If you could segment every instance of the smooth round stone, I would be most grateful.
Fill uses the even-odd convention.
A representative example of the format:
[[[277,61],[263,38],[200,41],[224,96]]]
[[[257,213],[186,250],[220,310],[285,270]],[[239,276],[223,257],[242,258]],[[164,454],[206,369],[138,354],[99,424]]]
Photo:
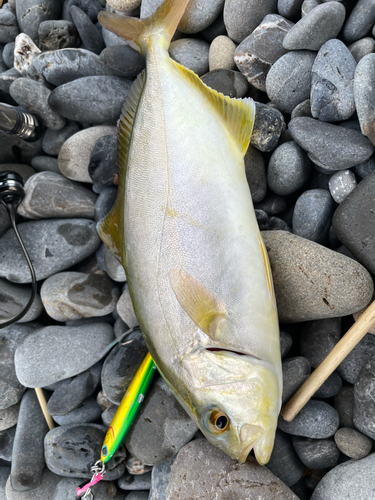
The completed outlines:
[[[197,33],[208,27],[218,16],[222,10],[224,4],[224,0],[207,0],[203,3],[198,0],[192,0],[188,3],[177,29],[183,33],[191,33],[189,34]]]
[[[27,222],[19,224],[18,228],[35,270],[37,280],[44,279],[81,261],[93,253],[99,245],[100,241],[94,222],[86,219],[56,219]],[[30,271],[14,234],[13,230],[9,230],[0,238],[0,247],[3,255],[0,276],[17,283],[31,283]],[[17,261],[17,268],[13,265]]]
[[[148,465],[158,465],[174,455],[187,443],[191,440],[197,430],[197,426],[188,416],[176,400],[172,393],[164,381],[159,378],[146,395],[145,399],[133,424],[125,438],[125,443],[128,450],[132,455]]]
[[[137,370],[142,362],[148,351],[140,330],[136,330],[128,335],[123,343],[115,347],[107,357],[104,363],[102,372],[101,381],[104,393],[113,404],[120,404],[125,393]]]
[[[314,63],[312,70],[312,82],[310,99],[312,116],[320,120],[329,122],[346,120],[352,116],[355,111],[354,94],[353,83],[356,66],[356,62],[346,46],[340,40],[332,39],[325,43],[319,51]]]
[[[375,438],[375,423],[373,418],[373,414],[375,407],[375,403],[373,397],[373,393],[375,385],[375,357],[372,352],[372,357],[367,359],[355,383],[354,390],[354,413],[353,418],[356,429],[373,439]]]
[[[294,448],[299,458],[306,467],[314,470],[329,469],[335,466],[339,459],[340,453],[333,439],[314,439],[297,436],[293,436],[292,440]]]
[[[254,205],[255,209],[259,209],[264,211],[270,216],[283,212],[287,207],[287,202],[286,198],[275,194],[271,192],[269,192],[262,201],[257,203]]]
[[[293,233],[297,235],[318,243],[322,243],[326,238],[331,222],[332,215],[334,211],[334,202],[329,192],[322,189],[306,190],[297,200],[293,215]]]
[[[90,468],[97,460],[100,456],[102,444],[107,430],[103,425],[88,423],[90,424],[80,424],[56,427],[48,432],[44,441],[46,463],[48,468],[57,475],[66,477],[91,478],[92,474]],[[116,459],[107,462],[105,480],[107,481],[117,479],[123,475],[125,468],[124,462],[126,455],[126,451],[124,445],[120,445],[116,453]]]
[[[7,462],[11,462],[13,450],[15,434],[16,430],[16,426],[0,432],[0,460],[3,460]]]
[[[26,34],[38,45],[39,41],[38,30],[40,23],[44,21],[58,19],[61,9],[61,2],[53,0],[17,0],[16,7],[17,18],[20,29],[21,32]]]
[[[107,4],[115,10],[126,13],[139,7],[141,3],[141,0],[108,0]]]
[[[77,488],[82,486],[82,478],[78,479],[70,478],[62,478],[59,476],[55,476],[61,478],[55,489],[51,500],[74,500],[79,497],[76,496]],[[106,482],[101,482],[95,485],[93,490],[95,495],[95,500],[107,500],[112,499],[119,500],[123,500],[126,498],[119,493],[114,483],[105,481]],[[84,481],[85,485],[88,481]]]
[[[291,119],[298,117],[305,116],[312,118],[311,109],[311,103],[309,98],[296,106],[293,110],[291,114]]]
[[[6,71],[0,73],[0,92],[5,102],[14,105],[18,105],[10,95],[9,91],[11,84],[17,79],[21,77],[20,73],[13,67]],[[11,136],[3,134],[3,140],[4,136],[8,138]]]
[[[324,402],[316,400],[310,400],[307,403],[292,421],[288,422],[280,416],[279,418],[278,427],[285,432],[297,436],[301,436],[316,439],[325,439],[333,436],[339,427],[339,416],[335,409],[328,404]]]
[[[356,188],[357,184],[356,178],[353,172],[349,170],[342,170],[334,173],[329,181],[329,188],[331,195],[335,202],[342,203],[352,191]]]
[[[133,304],[130,296],[130,292],[126,283],[124,289],[124,290],[117,303],[116,309],[121,319],[131,328],[137,327],[139,323],[135,314]]]
[[[249,87],[246,79],[240,72],[224,69],[217,69],[203,75],[201,79],[207,86],[223,94],[232,98],[241,98],[245,96]]]
[[[19,407],[20,407],[19,403],[17,403],[7,408],[3,409],[0,410],[0,431],[2,431],[10,428],[16,425],[18,420],[19,411]]]
[[[374,24],[375,20],[375,3],[371,0],[359,0],[355,5],[344,25],[343,36],[346,43],[351,43],[365,36],[370,31]]]
[[[341,243],[345,245],[358,261],[364,265],[372,274],[375,274],[375,236],[372,231],[375,221],[375,202],[373,194],[375,189],[375,171],[371,171],[347,197],[336,210],[333,219],[333,227]]]
[[[42,471],[43,476],[41,485],[37,488],[32,490],[19,492],[13,488],[9,477],[6,484],[5,491],[5,500],[45,500],[50,497],[52,491],[53,492],[61,479],[60,477],[50,471],[46,468]]]
[[[296,496],[284,483],[265,467],[259,465],[254,458],[249,457],[245,463],[234,462],[228,455],[212,445],[205,439],[195,439],[184,447],[179,453],[173,465],[166,500],[191,500],[215,498],[215,500],[225,500],[231,498],[238,500],[256,500],[260,498],[276,500],[299,500]]]
[[[347,427],[354,428],[353,418],[354,404],[354,387],[351,385],[344,385],[339,392],[334,398],[334,406],[339,415],[340,419],[340,427]]]
[[[8,42],[4,47],[2,54],[3,59],[4,63],[9,67],[7,68],[12,68],[14,65],[14,52],[15,42]]]
[[[291,334],[284,329],[280,327],[280,343],[281,357],[283,358],[287,355],[291,348],[293,343],[293,340]]]
[[[277,60],[270,69],[266,78],[266,90],[269,98],[281,111],[290,114],[297,105],[309,98],[311,87],[311,73],[316,54],[310,51],[299,51],[290,52],[284,55]]]
[[[288,32],[283,41],[283,45],[286,50],[300,50],[302,49],[314,51],[318,51],[324,43],[331,39],[336,37],[340,31],[344,23],[346,11],[344,6],[340,2],[332,1],[318,6],[312,10],[298,21],[294,27]]]
[[[149,494],[149,500],[161,500],[166,498],[171,472],[172,466],[176,456],[173,456],[172,458],[164,462],[153,467],[151,473],[151,486]]]
[[[124,39],[112,32],[102,27],[102,34],[105,45],[107,48],[113,46],[123,45],[127,45],[128,41]]]
[[[349,315],[351,310],[356,310],[361,303],[367,305],[371,299],[373,291],[373,284],[369,273],[356,261],[311,241],[285,231],[263,231],[262,235],[267,249],[271,265],[280,322],[290,323]]]
[[[263,210],[259,209],[255,209],[255,213],[258,225],[260,230],[267,230],[268,228],[269,218],[267,213]]]
[[[113,329],[108,323],[97,323],[76,327],[54,326],[47,326],[33,332],[18,346],[15,355],[15,367],[17,376],[20,382],[27,387],[43,387],[76,375],[85,371],[98,362],[101,357],[101,352],[113,339]],[[95,349],[89,349],[88,346],[95,346]],[[37,372],[35,366],[40,366]]]
[[[117,282],[126,282],[126,276],[125,271],[121,263],[117,259],[113,253],[105,246],[104,253],[104,261],[105,269],[110,278]]]
[[[104,272],[100,271],[100,273],[88,274],[77,272],[68,272],[55,274],[46,280],[43,284],[41,290],[41,295],[44,307],[49,315],[57,321],[64,322],[69,320],[73,320],[90,317],[104,316],[114,311],[119,295],[119,290]]]
[[[39,78],[35,78],[35,73],[31,70],[32,63],[34,59],[41,51],[34,43],[28,35],[22,33],[18,35],[15,41],[14,54],[14,66],[17,71],[23,76],[32,78],[33,80]]]
[[[253,131],[252,134],[250,144],[262,152],[268,152],[272,151],[276,148],[281,136],[285,130],[286,126],[284,118],[280,111],[270,106],[256,102],[256,113]]]
[[[370,37],[365,37],[351,44],[348,48],[357,63],[365,56],[371,53],[375,53],[375,40]]]
[[[351,428],[346,428],[341,428],[335,433],[334,438],[336,444],[339,450],[347,456],[351,458],[356,460],[361,459],[369,455],[371,451],[373,443],[371,439],[356,430]]]
[[[263,20],[259,26],[247,37],[239,44],[235,51],[234,61],[241,72],[254,87],[265,92],[266,90],[266,76],[271,66],[282,56],[287,53],[282,44],[283,40],[286,34],[293,25],[290,21],[276,14],[269,14]]]
[[[313,397],[320,399],[330,398],[334,396],[339,392],[342,387],[342,380],[340,376],[339,376],[337,372],[333,372],[321,386],[314,394]]]
[[[309,377],[311,370],[311,365],[309,361],[305,358],[301,356],[286,359],[282,363],[283,384],[282,401],[283,406],[289,400],[307,379]]]
[[[37,219],[67,217],[80,217],[94,219],[94,214],[95,204],[97,197],[93,192],[57,173],[53,172],[41,172],[32,176],[26,183],[24,187],[25,191],[25,197],[20,205],[18,209],[19,214],[26,218]]]
[[[46,172],[44,171],[53,172],[60,174],[60,172],[57,159],[52,157],[46,156],[36,156],[31,160],[31,164],[35,170],[39,172]]]
[[[16,317],[24,308],[28,303],[31,296],[32,289],[28,286],[16,285],[4,279],[0,279],[0,324],[10,320],[11,319]],[[24,317],[19,320],[18,323],[23,323],[34,320],[39,317],[43,310],[43,306],[39,294],[37,293],[31,307]]]
[[[139,476],[131,474],[126,470],[124,474],[118,481],[118,486],[123,490],[130,490],[134,491],[141,490],[150,490],[151,486],[151,471],[146,473]]]
[[[369,140],[356,130],[349,129],[339,126],[322,122],[308,117],[298,117],[290,121],[289,126],[289,130],[295,142],[305,150],[308,154],[310,159],[319,166],[331,171],[347,169],[367,160],[374,153],[374,148]]]
[[[57,156],[62,146],[67,139],[79,131],[80,129],[77,123],[72,121],[70,122],[64,127],[58,131],[50,129],[47,129],[44,134],[42,143],[43,151],[48,155]]]
[[[75,48],[80,46],[80,39],[74,23],[66,20],[51,20],[49,21],[44,21],[40,23],[38,28],[39,46],[42,52],[51,51],[67,48]]]
[[[182,38],[171,43],[169,50],[170,57],[177,62],[195,72],[199,76],[200,76],[208,72],[209,66],[209,51],[210,47],[209,43],[203,40],[188,38]]]
[[[119,405],[112,404],[112,405],[103,412],[101,413],[101,417],[103,424],[104,425],[108,427],[110,426],[112,421],[119,406]]]
[[[232,40],[228,36],[220,35],[214,39],[209,47],[209,71],[212,71],[216,69],[225,69],[232,70],[236,69],[236,65],[234,61],[234,57],[236,46]]]
[[[213,22],[213,23],[201,32],[204,38],[210,42],[211,42],[217,37],[223,35],[223,36],[227,36],[227,31],[224,22],[223,16],[223,12],[221,12],[218,16]],[[144,2],[147,0],[143,0]]]
[[[70,13],[74,23],[76,27],[80,37],[86,49],[96,54],[100,54],[100,53],[105,47],[102,35],[99,31],[95,26],[86,13],[78,7],[73,4],[70,9]]]
[[[33,67],[35,71],[49,83],[58,86],[65,84],[84,77],[97,76],[103,76],[105,73],[105,69],[99,58],[99,56],[83,48],[66,48],[59,50],[45,52],[41,54],[33,60]]]
[[[109,135],[100,137],[91,153],[89,167],[89,174],[93,182],[108,186],[113,186],[114,179],[118,173],[117,156],[117,135]]]
[[[76,5],[88,15],[92,22],[96,22],[98,14],[103,8],[99,0],[67,0],[62,10],[62,18],[72,21],[70,14],[70,10],[72,5]]]
[[[358,461],[352,460],[338,465],[326,474],[320,481],[313,493],[311,500],[334,500],[343,498],[362,500],[370,499],[373,494],[374,483],[373,479],[375,471],[375,452],[367,457]]]
[[[123,105],[131,86],[132,82],[123,78],[112,76],[89,76],[61,85],[53,90],[49,98],[49,103],[53,109],[60,113],[66,118],[76,121],[85,121],[94,124],[114,123],[120,116]]]
[[[304,466],[297,456],[292,444],[292,440],[290,436],[277,429],[276,432],[273,450],[270,460],[266,465],[267,468],[287,485],[290,487],[300,480],[304,471]]]
[[[368,174],[374,170],[375,170],[375,157],[370,157],[368,160],[362,163],[355,166],[354,168],[354,172],[358,180],[359,181],[364,179]]]
[[[355,384],[361,372],[372,357],[375,356],[375,339],[374,335],[367,333],[340,364],[337,370],[340,376],[346,381],[352,384]]]
[[[247,36],[251,34],[262,21],[266,15],[278,12],[277,11],[277,0],[226,0],[224,7],[224,22],[229,36],[235,43],[241,43]]]
[[[98,139],[104,136],[116,134],[116,127],[112,126],[103,126],[91,127],[78,132],[65,141],[59,152],[58,161],[59,168],[62,174],[71,179],[82,182],[93,183],[88,170],[90,161],[90,157],[93,150]]]
[[[286,18],[295,20],[296,18],[300,17],[301,13],[301,7],[303,0],[278,0],[277,9],[280,15],[286,17]]]
[[[5,463],[4,464],[0,466],[0,499],[2,500],[6,500],[5,493],[6,482],[10,475],[10,467],[6,466]]]
[[[265,162],[262,153],[250,144],[244,158],[245,166],[245,171],[247,179],[251,193],[252,199],[254,203],[259,202],[263,200],[265,196],[267,191],[266,172]],[[268,221],[268,215],[267,218]]]
[[[290,141],[279,146],[273,153],[269,162],[267,174],[267,184],[274,193],[281,195],[288,195],[300,189],[308,180],[311,170],[310,161],[305,153],[294,141]]]
[[[375,54],[368,54],[359,61],[356,68],[354,79],[354,96],[357,113],[362,133],[368,137],[374,145],[375,139],[374,123],[375,117],[375,95],[372,89],[372,85],[375,77]]]
[[[100,221],[109,213],[113,206],[117,197],[117,192],[118,192],[117,188],[113,187],[105,190],[100,194],[97,200],[95,207],[95,219],[98,223]],[[104,259],[104,254],[103,257],[103,264],[105,267]],[[103,270],[105,270],[104,266]]]
[[[41,485],[43,476],[43,470],[45,463],[44,459],[43,440],[48,430],[48,426],[43,414],[42,410],[35,392],[29,390],[24,395],[21,402],[16,432],[13,445],[12,464],[10,480],[13,488],[18,491],[25,491],[34,489]]]
[[[73,410],[62,416],[53,415],[53,420],[59,425],[70,425],[86,423],[90,423],[99,421],[102,411],[99,405],[97,404],[96,399],[89,398],[84,401],[79,407]],[[110,422],[107,424],[110,425]]]
[[[15,39],[20,32],[17,21],[16,17],[11,10],[2,8],[0,11],[0,43],[5,44],[12,42],[14,42]]]
[[[9,90],[12,97],[19,105],[25,107],[29,112],[34,113],[42,120],[43,125],[54,130],[58,130],[64,127],[65,121],[63,117],[56,111],[52,109],[48,102],[51,91],[41,83],[27,78],[17,78],[12,84]]]
[[[105,68],[106,72],[115,76],[120,76],[126,78],[133,78],[139,74],[145,67],[145,61],[144,57],[128,45],[118,45],[105,48],[100,54],[99,59]]]
[[[325,358],[341,338],[341,318],[328,318],[310,322],[303,327],[300,337],[300,348],[301,354],[307,358],[313,368],[316,368]]]

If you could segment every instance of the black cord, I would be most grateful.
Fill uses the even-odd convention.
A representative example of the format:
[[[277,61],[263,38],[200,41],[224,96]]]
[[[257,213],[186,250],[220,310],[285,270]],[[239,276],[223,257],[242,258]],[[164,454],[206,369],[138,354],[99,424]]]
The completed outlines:
[[[17,211],[17,205],[14,203],[7,203],[3,200],[1,200],[3,205],[5,206],[8,212],[14,232],[22,249],[28,265],[30,270],[32,281],[32,292],[29,300],[27,304],[23,310],[17,315],[12,319],[0,324],[0,329],[7,327],[15,323],[24,317],[27,313],[31,307],[35,298],[37,290],[37,282],[35,272],[32,264],[24,244],[17,228],[15,219]]]

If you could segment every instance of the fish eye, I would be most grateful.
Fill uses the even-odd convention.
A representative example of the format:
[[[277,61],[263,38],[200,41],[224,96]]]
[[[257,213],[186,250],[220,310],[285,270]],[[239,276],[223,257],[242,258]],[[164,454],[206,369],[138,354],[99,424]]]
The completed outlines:
[[[210,431],[216,434],[220,434],[229,429],[230,423],[229,417],[228,417],[224,412],[216,410],[212,410],[210,413],[208,421]]]

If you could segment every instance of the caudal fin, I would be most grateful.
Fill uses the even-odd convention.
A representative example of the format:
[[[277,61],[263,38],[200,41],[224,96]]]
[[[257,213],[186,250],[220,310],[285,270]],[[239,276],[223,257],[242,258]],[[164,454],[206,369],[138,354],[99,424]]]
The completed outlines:
[[[143,19],[122,16],[107,12],[100,12],[98,18],[103,27],[123,38],[133,41],[139,48],[142,54],[146,53],[152,36],[160,35],[159,42],[168,50],[171,39],[185,10],[189,0],[165,0],[150,17]]]

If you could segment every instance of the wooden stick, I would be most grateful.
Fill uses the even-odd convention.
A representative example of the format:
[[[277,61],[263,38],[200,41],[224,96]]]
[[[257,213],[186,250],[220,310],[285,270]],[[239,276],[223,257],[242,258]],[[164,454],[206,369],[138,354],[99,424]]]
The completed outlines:
[[[42,388],[35,388],[35,391],[40,405],[46,421],[49,428],[51,431],[55,426],[52,418],[49,414],[47,410],[47,404]]]
[[[375,323],[375,300],[370,305],[335,346],[322,362],[315,370],[281,411],[281,414],[286,421],[292,421],[294,418],[337,367],[372,327]]]

